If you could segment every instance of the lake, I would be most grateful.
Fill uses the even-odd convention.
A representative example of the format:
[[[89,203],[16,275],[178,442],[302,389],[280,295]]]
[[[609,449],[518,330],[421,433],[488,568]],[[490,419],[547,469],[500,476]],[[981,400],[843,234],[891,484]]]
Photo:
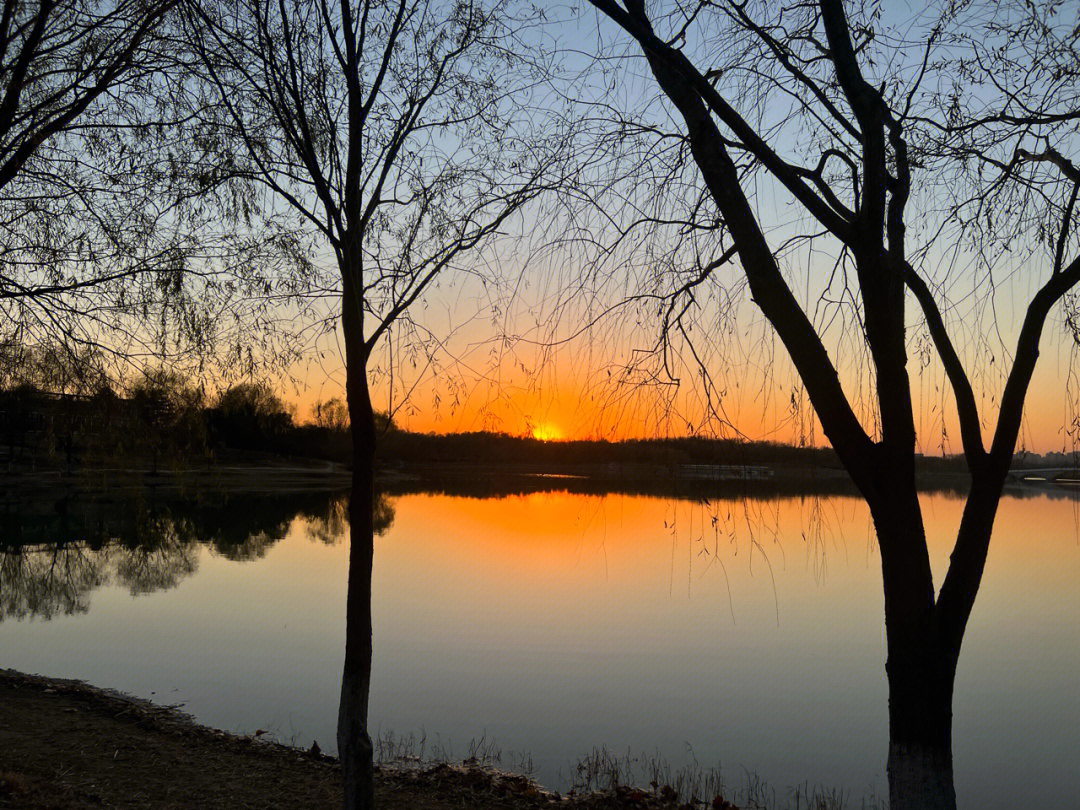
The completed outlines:
[[[374,586],[375,660],[371,705],[371,726],[385,735],[424,737],[424,750],[464,759],[478,743],[508,768],[531,762],[539,782],[562,791],[573,783],[576,762],[600,746],[635,760],[720,767],[731,793],[756,777],[768,782],[782,807],[795,784],[841,788],[854,800],[886,796],[887,715],[881,575],[867,509],[859,499],[839,495],[710,500],[540,492],[491,499],[412,493],[387,500],[386,533],[376,539]],[[112,687],[165,704],[179,704],[203,723],[237,732],[272,731],[280,739],[333,751],[342,658],[347,544],[343,502],[326,496],[231,498],[221,502],[117,505],[69,500],[31,515],[9,505],[0,542],[0,666]],[[1080,503],[1055,489],[1003,498],[984,582],[965,640],[956,681],[954,749],[958,801],[966,807],[1075,806],[1080,777]],[[940,583],[963,502],[949,493],[923,495],[936,581]]]

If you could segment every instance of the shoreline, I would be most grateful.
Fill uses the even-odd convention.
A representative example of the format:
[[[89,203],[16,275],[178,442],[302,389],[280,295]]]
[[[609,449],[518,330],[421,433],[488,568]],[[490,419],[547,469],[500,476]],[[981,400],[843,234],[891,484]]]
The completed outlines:
[[[376,483],[386,495],[438,492],[478,496],[516,494],[540,491],[562,491],[585,494],[640,494],[698,499],[702,497],[750,497],[755,499],[798,494],[858,495],[846,471],[829,467],[778,465],[750,468],[683,469],[650,463],[615,465],[512,462],[441,462],[425,463],[379,463],[376,472]],[[137,492],[172,494],[227,492],[266,493],[292,493],[346,491],[352,483],[351,467],[338,462],[267,455],[262,458],[233,458],[189,463],[179,460],[154,466],[140,459],[68,467],[44,464],[0,467],[0,484],[13,494],[51,494],[64,487],[87,494]],[[916,482],[921,491],[965,492],[970,482],[965,474],[920,472]],[[741,475],[747,469],[761,475]]]
[[[134,808],[332,808],[342,805],[338,759],[319,752],[288,746],[262,734],[238,735],[205,726],[177,707],[163,706],[113,690],[81,682],[0,669],[0,807],[33,810],[80,810],[103,807]],[[621,786],[605,791],[563,796],[547,791],[525,776],[497,771],[472,759],[458,764],[442,762],[376,764],[376,806],[384,810],[471,808],[475,810],[520,810],[524,808],[561,808],[565,810],[595,810],[625,808],[711,808],[735,810],[735,806],[718,797],[686,802],[670,788],[643,789]]]
[[[240,735],[203,725],[178,707],[159,704],[79,680],[54,678],[0,667],[0,810],[87,810],[104,807],[125,810],[232,810],[323,810],[342,806],[340,766],[336,757],[282,743],[263,731]],[[668,774],[671,784],[630,785],[622,781],[618,764],[599,749],[582,764],[591,780],[564,795],[544,788],[525,775],[503,771],[474,756],[457,763],[406,756],[375,763],[375,806],[380,810],[726,810],[812,807],[818,810],[843,810],[853,798],[842,791],[794,786],[784,802],[765,783],[748,773],[748,785],[729,796],[717,774]]]

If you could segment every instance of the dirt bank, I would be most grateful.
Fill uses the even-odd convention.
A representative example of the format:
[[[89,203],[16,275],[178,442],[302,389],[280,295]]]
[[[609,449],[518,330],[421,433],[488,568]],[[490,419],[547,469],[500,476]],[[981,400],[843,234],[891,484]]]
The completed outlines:
[[[73,681],[52,680],[0,669],[0,808],[28,808],[32,810],[82,810],[86,808],[305,808],[334,808],[340,806],[339,769],[334,758],[251,737],[240,737],[197,725],[181,712]],[[559,808],[571,810],[630,807],[677,807],[681,803],[670,793],[630,790],[563,798],[542,791],[523,777],[499,774],[476,767],[454,767],[444,764],[416,768],[379,767],[376,780],[377,805],[385,810],[409,808],[499,810],[526,808]],[[713,807],[732,807],[717,800]]]

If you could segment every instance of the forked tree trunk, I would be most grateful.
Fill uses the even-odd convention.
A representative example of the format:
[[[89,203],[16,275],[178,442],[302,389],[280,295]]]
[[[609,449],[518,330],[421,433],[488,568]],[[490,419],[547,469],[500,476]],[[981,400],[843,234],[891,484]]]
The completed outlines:
[[[828,439],[871,508],[882,557],[890,692],[890,793],[892,810],[955,807],[951,747],[952,691],[961,642],[983,574],[993,522],[1020,428],[1024,403],[1038,356],[1040,338],[1050,309],[1080,283],[1080,256],[1065,266],[1060,248],[1053,273],[1034,295],[1025,314],[989,449],[984,448],[983,429],[971,381],[949,336],[934,295],[906,258],[906,213],[915,161],[909,159],[903,116],[897,116],[884,92],[866,80],[842,0],[821,0],[815,4],[829,47],[807,34],[832,69],[852,119],[799,72],[797,53],[742,11],[730,16],[762,41],[800,86],[807,86],[862,144],[857,160],[841,155],[855,174],[854,210],[848,210],[820,175],[833,148],[824,151],[816,171],[790,164],[771,133],[734,109],[710,71],[701,71],[680,49],[681,34],[667,41],[654,32],[643,0],[590,0],[591,4],[637,40],[660,87],[682,116],[690,149],[741,264],[752,297],[788,351]],[[824,232],[833,234],[853,260],[862,312],[860,327],[873,361],[879,436],[871,436],[853,409],[816,325],[795,296],[743,185],[754,181],[728,148],[753,157],[762,170],[787,190]],[[917,298],[954,394],[972,486],[947,573],[936,599],[914,479],[916,432],[908,365],[904,288]],[[1073,180],[1067,161],[1050,149],[1036,160],[1052,160]],[[1059,232],[1059,249],[1070,231],[1071,202]]]
[[[347,594],[345,658],[339,707],[337,738],[344,785],[344,807],[348,810],[371,810],[374,805],[373,747],[368,728],[368,708],[372,662],[372,619],[371,608],[375,496],[374,488],[375,438],[374,416],[367,379],[367,352],[363,342],[362,312],[348,273],[344,276],[343,332],[346,352],[347,395],[351,424],[353,466],[350,499],[350,547]]]

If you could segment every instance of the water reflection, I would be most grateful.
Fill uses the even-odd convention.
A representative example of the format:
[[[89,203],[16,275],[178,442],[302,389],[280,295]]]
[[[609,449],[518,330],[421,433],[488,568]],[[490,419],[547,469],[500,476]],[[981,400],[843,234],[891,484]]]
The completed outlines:
[[[136,498],[126,501],[71,497],[56,500],[28,499],[6,503],[0,515],[0,621],[33,617],[44,619],[88,612],[92,592],[107,585],[123,585],[133,597],[171,589],[196,572],[201,548],[205,547],[230,561],[247,562],[263,558],[269,549],[286,537],[293,523],[301,518],[311,539],[326,544],[340,543],[347,520],[347,499],[342,493],[306,493],[271,497],[248,495],[220,495],[208,499],[148,500]],[[385,534],[395,517],[393,503],[384,495],[378,499],[376,532]]]
[[[0,621],[35,616],[50,620],[56,614],[67,615],[86,612],[89,608],[88,594],[109,581],[104,553],[79,546],[55,546],[36,550],[25,548],[0,551]]]
[[[868,512],[859,498],[815,494],[769,499],[745,490],[741,497],[699,500],[567,493],[570,483],[548,481],[530,495],[505,484],[494,498],[395,493],[393,527],[377,545],[373,600],[376,647],[372,693],[373,729],[425,732],[459,757],[473,738],[493,739],[506,751],[528,749],[545,783],[558,790],[573,760],[595,746],[682,763],[689,745],[703,766],[721,761],[736,786],[746,765],[780,789],[807,780],[850,789],[852,801],[883,786],[888,739],[880,567]],[[85,503],[77,499],[0,512],[0,616],[55,616],[55,621],[0,624],[0,664],[182,701],[204,723],[232,730],[275,729],[281,738],[331,749],[340,690],[347,524],[344,500],[331,496],[261,496]],[[1046,487],[1016,491],[1003,502],[987,571],[957,678],[957,792],[970,806],[1067,806],[1080,789],[1073,758],[1080,747],[1080,716],[1075,673],[1080,670],[1080,545],[1075,495]],[[923,496],[933,572],[941,579],[965,501],[949,492]],[[64,612],[83,612],[98,588],[91,615],[64,620]],[[125,593],[155,593],[134,601]]]

